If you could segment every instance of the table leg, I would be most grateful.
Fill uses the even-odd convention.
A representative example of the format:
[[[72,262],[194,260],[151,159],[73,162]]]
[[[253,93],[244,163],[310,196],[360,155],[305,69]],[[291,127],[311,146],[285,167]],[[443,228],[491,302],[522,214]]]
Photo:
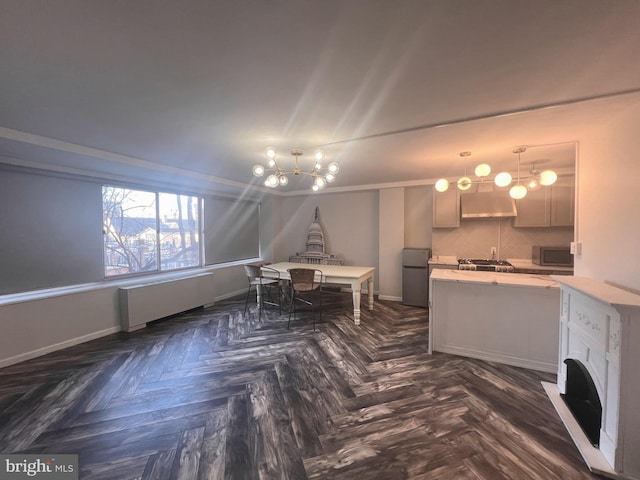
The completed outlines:
[[[361,293],[360,286],[358,283],[357,287],[352,287],[352,293],[354,313],[354,321],[355,325],[360,325],[360,309]]]
[[[369,310],[373,310],[374,304],[374,276],[370,276],[367,281],[368,287],[368,302]]]

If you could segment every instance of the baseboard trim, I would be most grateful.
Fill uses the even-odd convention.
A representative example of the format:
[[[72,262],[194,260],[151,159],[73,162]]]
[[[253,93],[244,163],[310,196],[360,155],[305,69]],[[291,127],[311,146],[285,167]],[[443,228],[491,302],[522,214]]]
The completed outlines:
[[[380,295],[377,297],[381,300],[385,300],[389,301],[400,302],[402,301],[402,297],[385,295]]]
[[[49,353],[76,345],[121,331],[121,326],[116,326],[82,336],[70,339],[62,342],[24,353],[4,359],[0,359],[0,368],[8,366],[45,355]]]
[[[237,296],[242,294],[246,295],[247,291],[247,287],[243,289],[239,290],[219,296],[215,297],[215,299],[214,303],[220,301]]]

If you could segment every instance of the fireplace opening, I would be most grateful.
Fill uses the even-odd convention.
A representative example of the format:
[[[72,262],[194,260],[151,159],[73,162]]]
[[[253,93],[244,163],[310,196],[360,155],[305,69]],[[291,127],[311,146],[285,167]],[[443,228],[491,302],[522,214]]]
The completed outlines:
[[[592,444],[597,447],[599,446],[600,431],[602,416],[602,408],[598,393],[594,383],[586,367],[578,360],[568,358],[563,361],[567,366],[566,393],[561,396],[573,414],[578,423]]]

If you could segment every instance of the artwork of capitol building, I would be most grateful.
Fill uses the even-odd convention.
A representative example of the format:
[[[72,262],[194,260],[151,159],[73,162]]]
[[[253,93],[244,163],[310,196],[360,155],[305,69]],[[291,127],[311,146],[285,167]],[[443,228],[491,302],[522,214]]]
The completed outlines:
[[[297,253],[289,257],[290,262],[307,264],[328,265],[343,265],[343,260],[332,255],[325,253],[325,246],[323,230],[318,221],[319,210],[316,206],[313,222],[310,224],[306,246],[306,251]]]

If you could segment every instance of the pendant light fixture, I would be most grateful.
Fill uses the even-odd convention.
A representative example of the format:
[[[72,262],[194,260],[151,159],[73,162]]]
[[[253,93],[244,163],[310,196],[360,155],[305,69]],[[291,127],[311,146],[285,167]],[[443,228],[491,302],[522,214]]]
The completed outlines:
[[[472,184],[472,180],[467,176],[467,168],[465,163],[465,175],[458,180],[457,185],[458,189],[462,191],[466,191],[470,188]],[[464,159],[465,158],[471,155],[471,152],[466,151],[468,152],[460,152],[460,157]]]
[[[527,188],[523,185],[520,184],[520,154],[527,150],[525,146],[522,146],[513,148],[513,153],[516,153],[518,156],[517,171],[517,178],[516,185],[510,188],[509,194],[512,198],[517,200],[521,199],[525,197],[527,193]]]
[[[490,175],[491,169],[490,165],[486,163],[483,163],[476,166],[474,172],[481,182]],[[495,184],[500,187],[505,187],[512,183],[512,176],[507,172],[502,172],[497,174],[494,180]],[[458,179],[457,184],[458,189],[462,191],[468,191],[474,182],[474,181],[467,176],[465,164],[465,172],[464,176]],[[434,186],[437,192],[446,192],[450,185],[449,180],[442,178],[435,182]],[[470,156],[471,152],[465,151],[467,152],[460,152],[459,155],[463,159]]]
[[[518,155],[517,172],[517,178],[516,185],[512,186],[509,191],[509,195],[515,199],[520,199],[524,198],[529,190],[536,190],[543,186],[549,186],[556,182],[558,177],[555,171],[551,170],[547,170],[540,172],[535,169],[535,163],[532,164],[531,177],[526,181],[526,185],[520,183],[520,164],[521,154],[527,150],[527,146],[519,146],[513,148],[512,152]],[[468,191],[474,183],[480,183],[491,174],[491,167],[486,163],[482,163],[475,168],[474,173],[480,180],[474,181],[467,176],[465,164],[465,175],[457,180],[457,188],[462,191]],[[494,182],[497,187],[507,187],[513,183],[513,176],[508,172],[504,171],[497,174],[494,179]],[[450,185],[449,180],[442,178],[435,182],[434,187],[437,192],[444,192],[448,190]],[[470,156],[471,152],[466,151],[459,154],[463,159]]]
[[[540,182],[540,172],[535,169],[535,163],[532,163],[532,168],[530,172],[531,175],[527,181],[527,187],[529,191],[534,191],[539,189],[543,186]]]

